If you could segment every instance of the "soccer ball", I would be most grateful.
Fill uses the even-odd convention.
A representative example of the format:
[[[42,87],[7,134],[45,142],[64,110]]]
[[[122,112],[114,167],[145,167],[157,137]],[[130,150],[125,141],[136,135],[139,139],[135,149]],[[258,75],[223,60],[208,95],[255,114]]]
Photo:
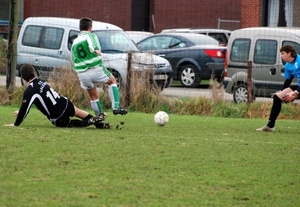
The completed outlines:
[[[154,117],[154,119],[155,123],[159,125],[159,126],[163,126],[169,122],[169,117],[167,113],[163,111],[160,111],[156,113]]]

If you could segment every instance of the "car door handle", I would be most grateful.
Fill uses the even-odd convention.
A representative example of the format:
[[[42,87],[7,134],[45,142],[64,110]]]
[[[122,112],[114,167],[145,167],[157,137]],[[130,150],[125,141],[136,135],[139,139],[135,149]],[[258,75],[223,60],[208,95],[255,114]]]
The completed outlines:
[[[270,75],[275,75],[276,73],[276,68],[270,68]]]
[[[158,54],[158,56],[163,57],[165,57],[165,54]]]

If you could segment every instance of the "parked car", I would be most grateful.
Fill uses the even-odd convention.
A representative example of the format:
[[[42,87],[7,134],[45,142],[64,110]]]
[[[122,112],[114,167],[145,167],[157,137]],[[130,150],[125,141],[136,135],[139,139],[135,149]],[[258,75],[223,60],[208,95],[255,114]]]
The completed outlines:
[[[283,45],[290,44],[294,46],[298,54],[300,53],[300,28],[279,28],[259,27],[257,28],[246,28],[233,31],[229,40],[227,47],[227,53],[225,63],[224,79],[223,84],[226,92],[232,94],[233,94],[233,100],[237,103],[246,102],[248,93],[247,90],[247,79],[248,75],[247,70],[249,62],[252,64],[252,70],[251,75],[253,97],[269,97],[281,88],[285,79],[284,76],[284,64],[281,59],[280,53],[280,49]]]
[[[226,47],[219,45],[218,41],[213,38],[206,35],[187,33],[161,33],[159,34],[155,34],[143,40],[136,45],[143,51],[148,52],[152,52],[155,54],[165,58],[170,62],[174,72],[173,77],[176,80],[180,80],[183,87],[196,87],[200,84],[201,80],[210,80],[213,74],[216,79],[221,80],[224,67],[224,62]],[[209,64],[214,64],[214,71],[210,69]]]
[[[134,42],[137,43],[149,36],[153,35],[153,33],[152,32],[138,31],[125,31]]]
[[[19,34],[17,46],[17,74],[19,77],[19,69],[24,63],[32,64],[41,78],[46,79],[49,77],[49,72],[56,68],[67,67],[72,68],[70,60],[71,55],[70,51],[73,41],[77,36],[79,32],[79,19],[40,17],[30,17],[24,21]],[[172,78],[168,75],[173,72],[170,63],[165,59],[149,53],[142,53],[122,29],[114,25],[97,21],[93,21],[93,31],[98,37],[101,47],[103,63],[116,77],[118,84],[126,84],[128,56],[129,51],[133,52],[132,56],[131,67],[133,71],[152,70],[154,74],[152,78],[162,88],[171,84]]]
[[[175,33],[173,32],[180,33],[193,33],[202,34],[210,36],[219,41],[220,45],[221,44],[227,45],[228,41],[229,38],[232,31],[231,30],[217,29],[206,29],[188,28],[179,28],[177,29],[165,29],[160,32],[163,33],[168,33],[170,32]]]

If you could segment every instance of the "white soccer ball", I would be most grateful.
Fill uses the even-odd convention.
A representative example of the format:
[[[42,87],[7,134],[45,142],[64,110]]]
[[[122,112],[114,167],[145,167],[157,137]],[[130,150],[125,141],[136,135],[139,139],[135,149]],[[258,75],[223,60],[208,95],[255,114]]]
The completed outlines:
[[[154,119],[155,123],[159,125],[159,126],[163,126],[169,122],[169,117],[167,113],[163,111],[160,111],[156,113],[154,117]]]

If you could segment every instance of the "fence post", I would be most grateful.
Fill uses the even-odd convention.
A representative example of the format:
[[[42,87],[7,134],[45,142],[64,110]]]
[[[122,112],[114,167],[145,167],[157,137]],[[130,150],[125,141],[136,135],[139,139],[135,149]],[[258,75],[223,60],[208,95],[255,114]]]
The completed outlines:
[[[15,75],[16,75],[17,55],[17,45],[18,25],[18,0],[10,0],[10,13],[8,42],[7,59],[6,88],[10,94],[11,93],[14,92],[16,79]]]
[[[125,97],[125,107],[128,107],[130,104],[131,95],[130,97],[131,91],[131,68],[132,56],[132,52],[128,52],[128,56],[127,71],[126,81],[125,94],[126,94]]]
[[[247,64],[247,102],[248,106],[253,100],[252,95],[252,61],[248,61]]]

